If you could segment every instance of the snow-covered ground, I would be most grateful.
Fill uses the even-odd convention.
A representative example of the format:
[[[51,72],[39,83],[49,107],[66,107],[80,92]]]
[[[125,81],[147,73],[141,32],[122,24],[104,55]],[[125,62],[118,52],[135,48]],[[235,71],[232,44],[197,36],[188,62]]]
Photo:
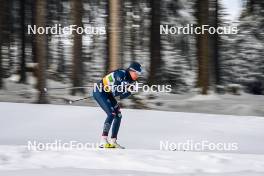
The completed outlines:
[[[128,148],[124,150],[100,150],[95,148],[62,150],[48,150],[40,151],[28,150],[27,145],[28,141],[36,141],[40,143],[49,143],[59,139],[63,142],[77,141],[80,143],[95,143],[99,140],[102,126],[105,116],[103,112],[97,107],[25,104],[20,103],[0,103],[0,175],[8,176],[43,175],[61,176],[84,175],[148,175],[199,175],[252,176],[264,174],[264,117],[240,116],[206,114],[156,111],[124,109],[122,124],[119,137],[119,142]],[[187,151],[179,150],[175,151],[165,150],[160,150],[160,142],[170,141],[168,143],[185,143],[190,140],[197,144],[202,141],[208,141],[211,143],[237,143],[237,150],[221,151],[214,150],[194,151]]]

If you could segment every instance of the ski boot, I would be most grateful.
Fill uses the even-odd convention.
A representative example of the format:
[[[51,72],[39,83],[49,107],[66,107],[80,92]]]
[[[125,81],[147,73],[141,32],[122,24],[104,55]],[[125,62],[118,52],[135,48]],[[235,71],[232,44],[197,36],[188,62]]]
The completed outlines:
[[[110,144],[108,141],[107,136],[102,136],[101,140],[100,141],[99,148],[115,148],[114,145]]]
[[[115,147],[113,148],[125,149],[125,147],[124,147],[119,144],[118,144],[116,140],[118,140],[116,138],[112,138],[111,141],[110,145],[111,144],[113,146]]]

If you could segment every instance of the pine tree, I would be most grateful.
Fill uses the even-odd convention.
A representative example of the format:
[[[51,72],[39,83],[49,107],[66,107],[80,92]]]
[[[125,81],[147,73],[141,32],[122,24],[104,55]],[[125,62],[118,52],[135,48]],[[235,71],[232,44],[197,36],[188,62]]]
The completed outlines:
[[[161,66],[161,40],[159,28],[160,28],[160,16],[161,14],[160,9],[160,5],[161,5],[160,1],[152,0],[150,1],[151,5],[151,26],[150,48],[150,69],[148,78],[148,82],[149,84],[153,84],[159,80],[159,74],[160,76],[159,69]]]
[[[248,91],[252,93],[261,91],[255,91],[255,89],[261,89],[261,86],[255,86],[260,84],[264,81],[263,72],[263,67],[264,41],[263,28],[264,24],[263,19],[264,15],[263,8],[264,10],[264,5],[263,1],[253,0],[255,1],[249,0],[251,1],[245,1],[248,3],[242,13],[238,23],[238,27],[239,31],[237,35],[225,36],[225,43],[226,47],[223,47],[225,52],[223,59],[224,74],[223,78],[226,84],[233,83],[243,85]]]
[[[211,77],[210,78],[210,82],[211,86],[215,88],[217,91],[216,86],[221,84],[220,78],[220,74],[221,70],[219,57],[220,39],[220,37],[218,33],[217,32],[214,34],[209,36],[209,40],[210,62],[210,73]],[[211,11],[209,11],[210,17],[209,15],[210,26],[213,26],[216,30],[219,26],[220,21],[219,18],[219,1],[217,0],[212,0],[208,1],[210,2]]]
[[[19,82],[25,84],[27,80],[26,73],[26,56],[25,52],[26,46],[26,41],[25,34],[26,36],[25,23],[25,17],[26,19],[25,8],[26,2],[25,0],[21,0],[20,3],[20,17],[21,17],[20,21],[21,31],[20,30],[21,36],[21,55],[20,72],[20,78]]]
[[[162,66],[162,78],[159,79],[163,83],[167,83],[173,86],[173,93],[179,93],[186,92],[190,91],[194,84],[195,76],[195,72],[194,67],[196,63],[195,60],[195,41],[194,35],[187,35],[179,33],[175,35],[161,35],[161,41],[162,45],[161,52],[163,65]],[[161,4],[162,13],[161,20],[163,24],[167,24],[170,26],[185,26],[188,24],[194,24],[194,17],[192,13],[193,9],[193,2],[189,1],[180,1],[182,0],[175,1],[171,0],[165,2]]]
[[[82,35],[77,33],[76,30],[73,35],[73,56],[72,75],[73,87],[82,87],[83,85],[83,70],[82,51]],[[83,27],[82,18],[83,10],[83,6],[82,1],[71,0],[72,15],[73,19],[73,24],[77,25],[79,27]],[[72,89],[71,95],[75,95],[77,92],[84,93],[84,89]]]
[[[6,0],[0,0],[0,5],[1,3],[0,10],[0,89],[4,88],[3,87],[3,75],[2,60],[2,46],[3,42],[2,38],[3,36],[2,37],[3,29],[2,31],[3,27],[3,20],[4,20],[3,18],[4,14],[3,16],[4,9],[3,9],[5,1]]]
[[[208,71],[209,66],[209,62],[208,53],[209,55],[208,46],[208,32],[205,32],[205,34],[199,35],[197,37],[197,50],[198,70],[198,79],[197,86],[201,88],[202,90],[202,94],[206,94],[208,93],[209,85],[209,69]],[[200,0],[198,1],[197,2],[197,10],[198,22],[198,26],[207,25],[208,23],[209,4],[208,0]]]
[[[108,62],[109,66],[108,71],[112,71],[116,69],[120,66],[120,37],[119,39],[120,33],[120,25],[121,17],[119,13],[120,13],[120,0],[109,0],[108,3],[109,10],[108,19],[109,23],[108,36],[108,44],[109,64]]]
[[[45,90],[46,86],[46,76],[47,72],[46,71],[47,64],[46,55],[47,57],[46,50],[46,37],[45,35],[37,34],[35,35],[36,55],[36,59],[38,63],[38,80],[39,98],[38,103],[39,103],[43,104],[48,103],[47,95]],[[36,16],[35,18],[36,22],[35,22],[37,26],[45,26],[46,22],[45,18],[46,16],[46,1],[40,0],[36,0]]]

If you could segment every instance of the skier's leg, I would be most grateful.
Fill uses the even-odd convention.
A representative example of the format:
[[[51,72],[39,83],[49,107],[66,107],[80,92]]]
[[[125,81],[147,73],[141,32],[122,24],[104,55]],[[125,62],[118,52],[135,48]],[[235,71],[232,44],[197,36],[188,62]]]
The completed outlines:
[[[114,97],[107,94],[102,93],[98,92],[94,92],[94,97],[95,99],[102,108],[107,114],[107,117],[105,121],[103,131],[101,140],[100,145],[101,148],[125,148],[116,143],[116,139],[118,132],[121,120],[121,113],[118,106],[117,102]],[[113,121],[117,116],[118,113],[119,119],[115,120],[114,124],[112,128],[112,142],[110,145],[107,139],[110,128]]]
[[[111,125],[113,121],[115,114],[110,114],[112,115],[108,115],[104,123],[103,131],[102,136],[108,136],[109,131],[111,127]]]
[[[120,110],[120,108],[116,100],[113,96],[109,96],[109,99],[111,103],[111,105],[113,108],[113,110],[115,114],[113,119],[114,121],[112,127],[112,134],[111,138],[117,138],[117,136],[119,129],[121,121],[122,116]]]
[[[122,116],[119,105],[117,104],[115,108],[116,116],[115,115],[112,129],[112,134],[111,138],[115,138],[116,140],[118,133],[119,129],[122,117]]]
[[[112,130],[111,142],[111,146],[112,145],[116,148],[124,149],[126,148],[122,146],[118,143],[117,142],[117,137],[119,129],[121,122],[122,116],[119,105],[116,109],[115,107],[115,110],[117,114],[114,119]]]
[[[93,95],[95,99],[102,109],[106,112],[107,116],[107,117],[104,123],[103,131],[102,136],[106,137],[107,138],[109,131],[111,127],[111,125],[115,115],[114,108],[113,108],[110,100],[106,93],[102,93],[102,92],[97,91],[93,93]]]
[[[122,117],[121,110],[120,112],[120,107],[115,99],[110,98],[110,99],[112,103],[113,108],[114,106],[114,110],[116,114],[117,115],[115,115],[112,127],[111,144],[114,148],[119,148],[123,149],[126,148],[117,143],[117,137],[121,121]]]

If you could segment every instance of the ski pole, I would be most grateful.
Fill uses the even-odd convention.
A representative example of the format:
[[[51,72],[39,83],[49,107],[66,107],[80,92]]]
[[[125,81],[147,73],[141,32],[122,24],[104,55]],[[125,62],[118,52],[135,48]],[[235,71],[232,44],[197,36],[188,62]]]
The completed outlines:
[[[93,86],[91,85],[92,86],[88,86],[76,87],[56,87],[44,88],[44,91],[47,92],[50,90],[67,90],[80,89],[89,88]]]
[[[86,97],[74,100],[69,100],[68,103],[70,104],[80,101],[87,99],[92,97],[93,96],[90,96]]]

